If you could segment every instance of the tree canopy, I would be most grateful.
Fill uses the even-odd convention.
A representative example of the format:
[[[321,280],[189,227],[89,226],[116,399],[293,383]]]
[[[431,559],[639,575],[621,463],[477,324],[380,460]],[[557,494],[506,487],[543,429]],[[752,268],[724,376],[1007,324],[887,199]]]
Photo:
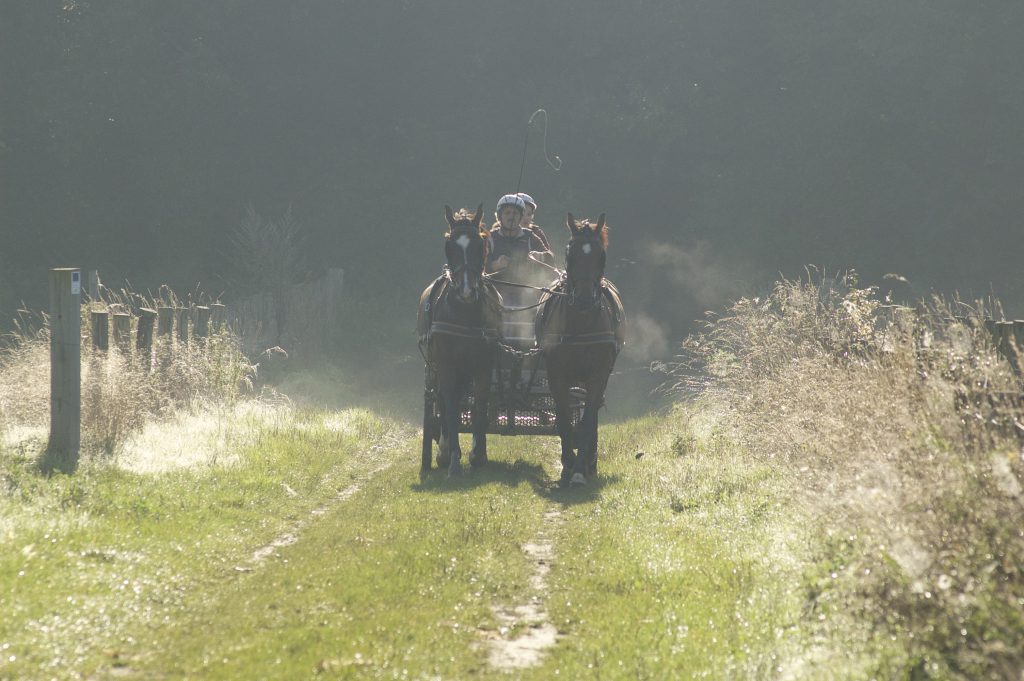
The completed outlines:
[[[522,189],[538,198],[540,223],[561,242],[565,210],[588,216],[607,211],[612,228],[611,275],[637,307],[658,316],[669,296],[682,323],[729,295],[779,272],[795,274],[805,262],[860,269],[869,280],[892,270],[906,275],[919,287],[997,292],[1011,299],[1021,295],[1024,84],[1023,5],[868,1],[856,3],[640,0],[627,3],[523,0],[514,10],[457,0],[430,3],[308,0],[285,3],[234,0],[106,2],[40,0],[0,5],[0,313],[9,318],[18,299],[43,301],[46,266],[98,267],[109,279],[127,278],[137,285],[227,286],[223,273],[232,258],[232,237],[251,203],[262,214],[279,217],[289,209],[303,229],[311,267],[344,266],[350,284],[410,297],[441,264],[442,205],[491,205],[500,194],[516,189],[527,119],[540,106],[550,113],[547,148],[565,161],[557,174],[543,162],[540,128],[532,129]]]

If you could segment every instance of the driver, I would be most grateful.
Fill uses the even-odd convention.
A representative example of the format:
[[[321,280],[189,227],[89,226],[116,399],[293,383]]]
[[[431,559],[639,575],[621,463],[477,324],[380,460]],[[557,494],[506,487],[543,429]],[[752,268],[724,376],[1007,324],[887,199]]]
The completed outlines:
[[[520,281],[532,264],[530,256],[549,264],[553,258],[550,249],[531,227],[523,225],[528,205],[518,194],[506,194],[499,199],[495,215],[497,219],[489,234],[490,252],[487,264],[487,272],[506,271],[505,276],[514,281]]]
[[[489,232],[490,251],[486,267],[489,273],[500,272],[500,279],[507,282],[532,286],[550,283],[550,273],[544,265],[553,262],[552,255],[543,242],[530,227],[524,227],[522,223],[526,209],[526,203],[517,194],[505,194],[497,203],[496,215],[497,221]],[[533,323],[535,312],[528,310],[514,311],[507,309],[503,319],[503,335],[507,341],[524,349],[531,347],[534,342]],[[517,307],[535,304],[539,298],[538,292],[528,288],[513,286],[494,281],[507,306]],[[518,380],[514,371],[513,384]]]

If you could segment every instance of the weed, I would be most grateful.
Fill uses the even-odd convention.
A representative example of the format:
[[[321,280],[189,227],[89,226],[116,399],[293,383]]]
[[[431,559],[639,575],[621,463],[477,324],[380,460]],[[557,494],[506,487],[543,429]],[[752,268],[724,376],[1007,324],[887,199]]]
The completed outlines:
[[[1024,666],[1024,651],[1014,644],[1024,633],[1019,612],[1024,599],[1024,584],[1019,567],[1024,559],[1024,515],[1020,501],[1023,464],[1013,432],[1014,413],[1001,396],[1021,393],[1010,364],[994,347],[982,320],[983,308],[935,299],[911,310],[884,305],[850,273],[835,278],[811,277],[804,281],[779,281],[768,296],[742,299],[684,343],[684,358],[674,369],[677,392],[698,393],[724,413],[731,439],[793,481],[807,515],[816,519],[822,536],[857,538],[822,542],[820,565],[808,574],[809,602],[819,609],[824,600],[905,642],[908,674],[985,678]]]
[[[108,455],[115,453],[151,419],[165,418],[180,410],[231,407],[252,388],[253,367],[240,351],[237,339],[225,328],[204,339],[194,338],[186,344],[168,335],[157,338],[153,355],[137,350],[132,342],[119,347],[113,343],[107,352],[92,348],[90,311],[95,308],[121,312],[143,307],[180,306],[182,301],[165,287],[157,296],[143,295],[130,290],[103,291],[103,300],[83,305],[81,421],[83,452]],[[43,440],[49,417],[49,388],[50,338],[44,314],[33,317],[23,316],[14,333],[5,337],[0,353],[0,434],[9,446],[32,440]]]

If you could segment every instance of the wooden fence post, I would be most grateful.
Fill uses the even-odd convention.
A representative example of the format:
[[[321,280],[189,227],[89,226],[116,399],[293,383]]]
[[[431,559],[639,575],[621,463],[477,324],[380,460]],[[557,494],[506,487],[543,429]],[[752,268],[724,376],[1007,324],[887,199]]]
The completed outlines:
[[[130,353],[131,332],[131,315],[127,313],[113,313],[113,337],[114,343],[122,354],[127,355]]]
[[[997,320],[985,318],[984,322],[984,326],[990,338],[990,340],[998,349],[1000,340],[1000,331],[997,325]]]
[[[209,334],[209,324],[211,313],[210,308],[206,306],[196,306],[196,313],[195,324],[193,332],[193,336],[197,338],[206,338]]]
[[[213,332],[218,333],[222,330],[226,316],[226,309],[224,304],[220,303],[212,303],[210,306]]]
[[[159,306],[157,309],[157,334],[159,341],[157,350],[158,362],[161,369],[165,369],[169,366],[174,349],[173,346],[173,322],[175,314],[175,308],[166,306]]]
[[[1002,355],[1007,359],[1015,373],[1019,373],[1020,368],[1015,350],[1014,335],[1014,323],[1011,321],[1000,321],[997,325],[999,332],[999,348]]]
[[[158,317],[157,324],[157,335],[162,338],[166,336],[170,339],[173,330],[174,308],[162,306],[157,308],[157,313]]]
[[[91,311],[91,336],[94,349],[98,350],[104,353],[108,351],[109,343],[109,316],[107,310],[101,311]]]
[[[69,473],[77,469],[81,438],[80,426],[81,402],[81,271],[75,268],[57,268],[50,270],[50,355],[51,359],[50,380],[50,431],[47,451],[41,462],[42,468],[47,471],[58,470]]]
[[[153,335],[157,312],[154,310],[146,308],[141,308],[138,322],[136,348],[140,356],[144,370],[150,371],[152,363],[152,355]]]
[[[189,337],[189,322],[190,312],[189,308],[179,308],[177,311],[177,337],[179,342],[187,345]]]

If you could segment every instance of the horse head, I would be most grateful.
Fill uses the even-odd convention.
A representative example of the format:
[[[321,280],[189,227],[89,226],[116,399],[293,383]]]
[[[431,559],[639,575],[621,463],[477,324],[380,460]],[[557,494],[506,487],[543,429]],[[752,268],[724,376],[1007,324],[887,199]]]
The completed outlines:
[[[483,207],[481,203],[473,216],[464,208],[454,214],[449,206],[445,205],[445,216],[449,229],[445,236],[445,251],[449,276],[455,299],[463,303],[472,303],[479,299],[484,267],[488,253],[487,233],[483,224]]]
[[[570,212],[565,223],[571,234],[566,253],[566,274],[568,281],[568,301],[571,306],[581,311],[588,311],[598,308],[600,301],[600,290],[605,270],[608,241],[608,228],[605,224],[605,213],[601,214],[595,226],[588,220],[577,221]]]

